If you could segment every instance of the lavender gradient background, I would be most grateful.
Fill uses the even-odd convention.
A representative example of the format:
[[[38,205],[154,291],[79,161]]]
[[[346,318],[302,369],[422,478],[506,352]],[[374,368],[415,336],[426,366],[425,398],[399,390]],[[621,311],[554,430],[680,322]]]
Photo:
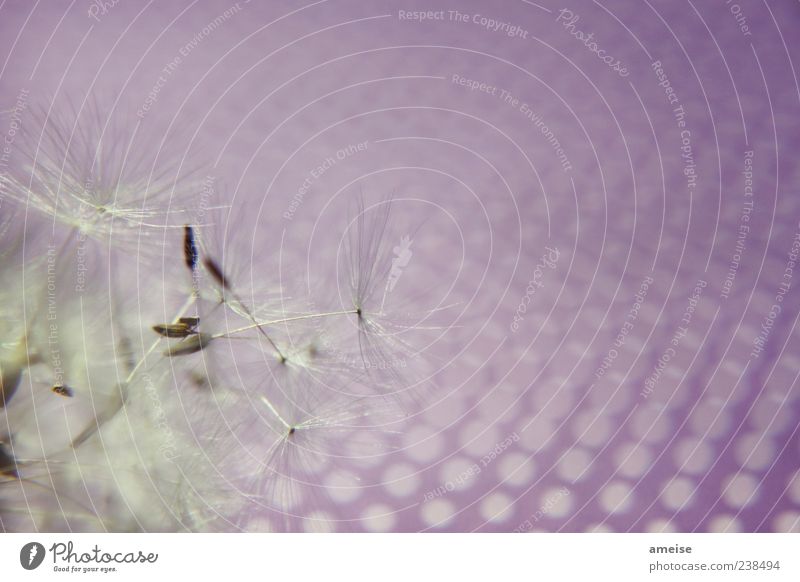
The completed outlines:
[[[94,94],[108,96],[134,122],[158,133],[175,126],[186,134],[185,153],[209,161],[207,172],[227,184],[238,204],[251,204],[263,225],[300,252],[313,247],[312,228],[326,228],[325,203],[353,183],[369,192],[395,193],[400,220],[429,219],[415,240],[405,285],[436,283],[444,303],[460,302],[460,316],[437,347],[437,389],[423,412],[413,418],[398,450],[358,476],[335,478],[358,488],[331,491],[331,510],[358,530],[541,531],[797,531],[800,527],[800,442],[798,438],[800,341],[796,274],[761,356],[749,355],[781,284],[800,217],[797,152],[800,143],[800,93],[797,74],[800,3],[736,0],[751,34],[742,32],[727,2],[656,1],[552,2],[405,1],[119,2],[90,16],[91,1],[1,3],[0,11],[0,111],[12,108],[21,89],[45,107]],[[651,63],[659,59],[685,111],[698,185],[688,193],[680,130]],[[743,213],[745,151],[753,154],[754,211],[729,298],[722,297]],[[697,280],[707,281],[688,330],[649,397],[640,394],[677,329]],[[338,149],[365,141],[366,149],[335,164],[310,189],[292,220],[281,218],[309,171]],[[626,66],[629,76],[618,76],[556,20],[562,7],[581,17],[575,25]],[[594,374],[611,349],[643,279],[654,279],[630,334],[605,375]],[[513,319],[546,246],[560,250],[555,268],[545,268],[518,330],[512,330]],[[566,171],[540,128],[500,95],[500,88],[529,105],[552,131],[572,166]],[[526,39],[448,18],[453,9],[520,26]],[[163,70],[193,38],[197,41],[163,83],[154,104],[136,117]],[[420,22],[398,19],[399,10],[445,10],[443,21]],[[451,81],[454,74],[498,87],[496,96]],[[475,462],[481,473],[442,495],[430,493],[455,482]],[[484,466],[480,458],[514,435],[512,444]],[[213,30],[203,28],[234,6]]]

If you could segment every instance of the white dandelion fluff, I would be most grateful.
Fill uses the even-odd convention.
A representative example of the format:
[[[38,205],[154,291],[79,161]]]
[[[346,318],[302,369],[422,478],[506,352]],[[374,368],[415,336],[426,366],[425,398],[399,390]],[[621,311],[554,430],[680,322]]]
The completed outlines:
[[[390,239],[391,200],[368,207],[363,203],[341,233],[329,232],[336,256],[315,256],[321,274],[311,293],[301,275],[282,267],[278,249],[272,249],[246,206],[226,198],[199,213],[188,196],[195,188],[175,160],[131,126],[90,99],[79,107],[55,108],[25,118],[27,140],[12,170],[2,175],[0,270],[5,282],[0,309],[0,519],[3,530],[112,531],[222,531],[248,529],[268,523],[276,530],[302,530],[316,516],[337,514],[328,489],[329,477],[344,470],[356,473],[393,449],[409,412],[409,401],[386,396],[416,388],[391,362],[412,365],[420,360],[400,306],[401,272],[407,267],[413,238]],[[15,210],[27,212],[25,233],[13,219]],[[344,298],[337,299],[340,278],[346,281]]]

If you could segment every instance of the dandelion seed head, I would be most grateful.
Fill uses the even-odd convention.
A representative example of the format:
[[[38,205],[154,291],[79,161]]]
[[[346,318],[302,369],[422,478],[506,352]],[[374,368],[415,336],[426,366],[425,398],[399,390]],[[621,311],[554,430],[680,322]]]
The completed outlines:
[[[141,128],[122,123],[122,111],[114,111],[94,97],[81,103],[54,104],[49,107],[32,107],[19,144],[22,162],[2,178],[3,187],[11,199],[85,235],[118,244],[124,241],[126,233],[135,238],[176,226],[185,210],[182,205],[196,188],[190,171],[176,170],[175,161],[168,153],[170,146],[162,145],[154,159],[142,154],[151,148],[142,148],[143,141],[159,142],[140,133]]]

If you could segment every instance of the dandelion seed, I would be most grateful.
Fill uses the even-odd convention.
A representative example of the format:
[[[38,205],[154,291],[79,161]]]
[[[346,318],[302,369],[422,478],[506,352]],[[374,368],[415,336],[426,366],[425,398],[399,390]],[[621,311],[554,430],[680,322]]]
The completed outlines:
[[[182,202],[197,190],[190,173],[181,175],[175,172],[176,161],[167,153],[171,148],[162,141],[155,161],[145,156],[153,150],[141,146],[152,138],[137,134],[142,126],[123,125],[118,114],[91,98],[78,108],[73,105],[54,107],[47,109],[31,107],[30,123],[23,126],[23,138],[19,142],[23,162],[0,177],[0,183],[12,199],[92,238],[115,243],[146,235],[154,229],[180,228],[172,223],[172,217],[185,212]]]
[[[184,228],[184,254],[185,262],[190,271],[194,272],[196,267],[199,255],[195,240],[194,232],[192,227],[187,224]]]
[[[224,289],[229,289],[228,283],[221,269],[214,260],[209,257],[206,257],[203,262],[205,266],[209,273],[216,282]]]
[[[153,330],[160,335],[167,338],[185,338],[197,333],[195,326],[191,326],[186,323],[178,321],[178,323],[170,324],[160,324],[152,326]]]
[[[163,352],[165,356],[173,357],[194,354],[205,348],[214,338],[210,335],[202,333],[197,333],[171,346]]]
[[[0,343],[0,397],[15,395],[13,413],[2,411],[13,427],[13,452],[0,440],[0,529],[8,526],[7,516],[23,503],[9,496],[26,478],[38,495],[24,490],[30,523],[42,530],[123,529],[234,529],[266,510],[277,516],[272,524],[282,529],[297,529],[319,503],[331,508],[326,489],[329,475],[357,463],[370,468],[390,447],[392,437],[406,413],[375,386],[385,386],[391,372],[366,366],[378,357],[388,358],[398,346],[396,313],[389,320],[383,304],[397,305],[397,295],[386,301],[386,276],[391,265],[383,243],[388,225],[388,204],[369,209],[357,222],[346,250],[353,301],[327,309],[301,308],[282,272],[271,268],[266,256],[255,267],[238,221],[233,248],[208,249],[206,219],[190,226],[185,218],[173,225],[176,252],[181,234],[184,263],[192,274],[193,290],[189,294],[176,276],[162,282],[186,304],[175,313],[162,313],[161,306],[128,294],[133,279],[112,280],[110,288],[97,288],[105,277],[91,277],[78,302],[68,294],[71,272],[56,272],[58,292],[52,302],[44,284],[34,290],[42,297],[37,313],[57,313],[57,330],[50,336],[49,318],[37,317],[28,360],[17,357],[13,343]],[[57,219],[95,236],[104,234],[112,221],[127,226],[169,222],[167,213],[147,205],[154,215],[128,213],[141,199],[124,191],[123,206],[100,194],[124,183],[111,165],[111,178],[98,179],[93,168],[85,174],[95,180],[94,193],[82,195],[73,178],[62,192],[45,192],[59,202]],[[103,148],[114,144],[104,140],[102,149],[91,145],[85,152],[71,151],[64,174],[76,175],[84,157],[100,161],[130,152],[124,148],[112,155]],[[16,305],[0,311],[0,339],[21,338]],[[155,321],[152,338],[145,345],[140,321]],[[125,252],[113,257],[121,276],[128,276]],[[65,217],[81,205],[87,206],[79,221],[69,222]],[[56,183],[56,176],[39,174],[35,187]],[[135,311],[115,302],[139,300],[137,318],[127,316]],[[169,359],[204,352],[201,360],[165,361],[161,353]],[[58,263],[73,250],[65,246],[55,252]],[[205,350],[213,340],[224,338],[227,345]],[[5,250],[0,243],[0,268],[5,276]],[[255,362],[244,361],[249,349],[258,354]],[[62,401],[45,393],[45,388],[64,398],[78,397]],[[111,347],[130,355],[124,363]],[[18,390],[30,377],[32,390]],[[365,365],[357,369],[354,356],[360,355]],[[63,133],[65,150],[69,149],[69,133]],[[42,365],[30,365],[49,352]],[[150,240],[143,239],[142,248],[153,248]],[[109,322],[109,312],[122,315]],[[21,290],[32,297],[34,288]]]
[[[187,326],[192,329],[195,329],[199,324],[200,318],[196,316],[189,316],[183,317],[178,318],[178,322]]]
[[[253,326],[265,337],[272,347],[281,363],[285,363],[287,359],[285,355],[266,331],[264,330],[263,325],[258,322],[252,312],[230,287],[226,278],[222,270],[213,259],[207,256],[204,260],[204,264],[212,277],[225,290],[229,291],[238,306],[255,325]],[[225,302],[224,294],[223,296],[223,302]]]
[[[69,386],[61,384],[57,384],[52,387],[51,391],[59,396],[71,398],[74,396],[74,392]]]
[[[194,386],[199,389],[206,389],[210,387],[210,382],[208,376],[195,371],[191,371],[189,375],[191,381]]]
[[[404,328],[388,318],[385,312],[385,297],[384,293],[393,263],[391,257],[391,245],[386,241],[392,205],[392,199],[366,207],[364,198],[358,198],[355,218],[351,220],[343,246],[344,266],[356,316],[358,358],[366,369],[377,379],[387,379],[393,383],[401,383],[403,379],[398,368],[396,354],[401,351],[408,352],[413,350],[399,338]]]

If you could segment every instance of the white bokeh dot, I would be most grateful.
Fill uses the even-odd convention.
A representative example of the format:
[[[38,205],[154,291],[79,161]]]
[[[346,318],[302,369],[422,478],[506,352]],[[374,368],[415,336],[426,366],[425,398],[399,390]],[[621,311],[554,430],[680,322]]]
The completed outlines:
[[[571,494],[570,490],[564,487],[558,488],[550,488],[544,491],[539,498],[540,504],[539,510],[544,517],[557,518],[562,518],[567,516],[571,511],[573,506],[572,499],[573,495]]]
[[[648,522],[644,530],[649,533],[673,533],[677,531],[674,523],[670,520],[662,518],[656,518]]]
[[[598,447],[606,443],[613,431],[613,426],[612,421],[608,416],[598,415],[597,411],[591,410],[577,415],[574,420],[572,426],[572,433],[575,439],[579,441],[584,445]]]
[[[736,460],[740,467],[756,471],[765,469],[770,466],[775,457],[775,450],[771,439],[757,432],[751,432],[738,437],[734,445],[734,455]]]
[[[521,424],[522,428],[518,432],[520,439],[520,445],[527,450],[531,452],[538,452],[553,444],[555,440],[553,436],[556,430],[557,425],[550,419],[542,415],[539,415]]]
[[[723,489],[722,495],[727,504],[732,507],[738,509],[744,508],[756,501],[759,481],[755,476],[745,473],[738,473],[725,478],[722,482]]]
[[[508,520],[513,514],[513,501],[511,497],[501,492],[495,492],[488,495],[481,500],[479,509],[481,517],[485,520],[494,523],[502,523]]]
[[[393,509],[386,505],[382,504],[373,504],[365,509],[361,517],[361,522],[364,528],[371,532],[387,532],[392,530],[396,521],[396,517]]]
[[[581,481],[591,474],[591,468],[593,455],[584,449],[572,448],[562,455],[558,463],[557,470],[558,475],[566,481],[572,482]]]
[[[623,513],[629,509],[633,502],[633,494],[630,486],[626,483],[617,481],[609,484],[600,490],[599,502],[603,510],[609,513],[614,514]]]
[[[702,401],[695,407],[689,419],[689,425],[695,434],[713,439],[723,437],[728,434],[731,424],[730,414],[726,411],[726,401],[720,398],[711,398]]]
[[[406,448],[406,455],[412,460],[421,463],[426,463],[438,458],[441,454],[444,447],[444,439],[442,433],[428,426],[422,425],[411,427],[404,436],[404,444]]]
[[[765,426],[769,432],[773,434],[784,430],[790,426],[792,422],[792,415],[791,408],[785,405],[782,397],[777,397],[774,395],[769,395],[760,399],[754,403],[752,412],[749,417],[749,424],[756,429],[763,429]]]
[[[455,513],[455,505],[450,500],[439,498],[422,504],[420,511],[422,520],[428,527],[438,528],[447,526]]]
[[[386,490],[392,495],[396,497],[407,497],[419,490],[421,483],[421,478],[418,471],[413,465],[406,463],[397,463],[388,467],[384,473],[383,478],[383,483]]]
[[[800,512],[792,511],[784,511],[776,516],[773,520],[773,528],[775,532],[782,533],[800,533]]]
[[[646,443],[654,443],[662,441],[669,435],[671,428],[671,423],[668,414],[666,410],[654,405],[641,407],[633,416],[630,424],[632,434],[638,439]]]
[[[691,506],[695,492],[695,485],[690,479],[679,477],[669,481],[664,484],[660,498],[663,505],[668,509],[675,511],[682,511],[687,509]]]
[[[485,423],[491,423],[501,418],[508,422],[512,422],[520,408],[515,402],[519,395],[519,390],[515,385],[505,383],[497,387],[485,398],[478,404],[477,413],[483,418]]]
[[[702,440],[698,437],[686,437],[677,442],[672,450],[673,461],[676,467],[683,473],[694,475],[701,474],[709,468],[714,460],[714,454],[713,447],[707,442]]]
[[[424,414],[425,418],[433,425],[437,427],[447,427],[458,422],[465,414],[465,399],[456,394],[450,394],[427,409]]]
[[[330,473],[326,480],[326,493],[335,501],[341,503],[349,503],[355,500],[361,495],[362,489],[359,479],[354,475],[346,471],[343,470]]]
[[[735,533],[744,531],[741,521],[733,515],[725,514],[715,515],[709,522],[708,527],[708,532],[729,533]]]
[[[490,452],[505,437],[501,437],[499,430],[495,427],[482,420],[479,420],[466,423],[459,433],[459,443],[463,448],[465,452],[471,453],[477,456],[483,456]]]
[[[650,468],[652,461],[652,454],[650,450],[646,445],[639,443],[626,443],[617,447],[613,454],[615,464],[620,475],[631,478],[636,478],[641,477]]]
[[[498,477],[503,484],[518,486],[529,484],[534,476],[535,468],[533,460],[526,455],[521,453],[509,452],[496,461]]]
[[[448,460],[443,464],[439,473],[441,484],[445,486],[447,490],[452,490],[454,491],[467,489],[473,485],[477,477],[481,474],[483,470],[480,465],[465,457],[459,456]]]
[[[796,505],[800,505],[800,470],[797,470],[793,475],[789,477],[787,490],[787,494],[790,500],[796,504]]]

